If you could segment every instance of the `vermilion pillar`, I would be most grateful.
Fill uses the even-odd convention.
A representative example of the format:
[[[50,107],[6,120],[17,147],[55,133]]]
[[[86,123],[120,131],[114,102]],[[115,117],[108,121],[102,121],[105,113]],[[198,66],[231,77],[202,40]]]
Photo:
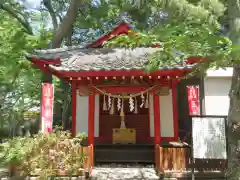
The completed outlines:
[[[179,130],[178,117],[178,113],[177,98],[177,84],[180,82],[177,80],[172,80],[172,100],[173,112],[174,128],[174,140],[177,141],[179,136]]]
[[[89,146],[93,146],[91,147],[94,148],[94,118],[95,114],[94,116],[95,104],[95,93],[93,93],[93,94],[89,96],[89,100],[88,121],[88,142]],[[92,161],[91,163],[93,168],[94,162],[94,158],[93,149],[92,150]]]
[[[76,109],[77,93],[77,85],[75,81],[72,81],[72,132],[73,136],[76,136]]]
[[[154,108],[154,136],[155,152],[155,161],[156,167],[158,170],[159,166],[159,158],[160,160],[159,154],[160,156],[159,152],[160,136],[160,102],[159,98],[160,98],[158,95],[154,94],[153,98],[154,104],[153,102]]]
[[[160,103],[159,103],[160,101],[160,97],[158,95],[154,94],[154,141],[155,145],[158,144],[160,144]]]
[[[88,141],[89,145],[93,145],[94,143],[94,118],[95,102],[95,94],[93,94],[89,96],[89,105],[88,120]]]

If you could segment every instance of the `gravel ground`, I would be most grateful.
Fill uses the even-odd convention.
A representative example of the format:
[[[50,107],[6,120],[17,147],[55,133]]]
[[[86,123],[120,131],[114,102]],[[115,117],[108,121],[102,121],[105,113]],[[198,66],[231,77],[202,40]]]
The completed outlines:
[[[95,166],[91,174],[91,180],[156,180],[160,178],[157,176],[153,165],[152,166],[134,165],[123,165],[109,164],[107,165]]]
[[[155,170],[153,165],[143,166],[145,165],[134,165],[112,164],[109,164],[105,165],[95,166],[91,174],[91,180],[158,180],[159,178],[156,174]],[[0,180],[5,180],[9,179],[3,176],[1,178],[1,172],[5,171],[3,169],[1,170],[0,168]],[[2,176],[4,174],[3,172]],[[80,177],[79,180],[81,179]]]

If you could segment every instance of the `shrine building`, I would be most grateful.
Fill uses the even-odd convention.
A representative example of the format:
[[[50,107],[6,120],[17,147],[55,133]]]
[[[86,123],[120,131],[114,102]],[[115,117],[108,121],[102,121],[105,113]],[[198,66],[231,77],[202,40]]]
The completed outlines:
[[[182,63],[171,66],[162,66],[158,69],[147,73],[144,68],[147,64],[150,56],[159,50],[159,46],[130,48],[107,48],[103,46],[104,41],[108,41],[110,37],[128,33],[131,27],[127,22],[120,22],[113,30],[97,39],[97,40],[84,46],[78,46],[54,49],[40,50],[36,50],[27,59],[43,72],[48,73],[65,80],[72,85],[72,129],[73,136],[82,133],[88,133],[88,144],[94,146],[94,159],[96,163],[101,162],[133,162],[156,163],[158,156],[155,149],[156,145],[167,144],[165,145],[174,146],[173,142],[180,143],[191,144],[191,138],[187,136],[191,129],[189,114],[195,114],[200,115],[203,111],[202,102],[202,77],[193,77],[186,79],[186,75],[194,70],[197,66],[200,58],[190,57],[182,61]],[[192,104],[189,108],[189,93],[192,94]],[[197,91],[193,91],[196,86],[198,87]]]

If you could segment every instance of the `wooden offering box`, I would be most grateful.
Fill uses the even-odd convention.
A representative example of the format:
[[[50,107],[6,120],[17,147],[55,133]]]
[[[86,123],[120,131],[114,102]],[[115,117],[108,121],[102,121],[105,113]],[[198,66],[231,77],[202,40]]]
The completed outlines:
[[[113,144],[118,144],[116,143],[123,144],[135,144],[136,142],[136,130],[134,129],[124,128],[120,129],[118,128],[114,128],[113,131]]]

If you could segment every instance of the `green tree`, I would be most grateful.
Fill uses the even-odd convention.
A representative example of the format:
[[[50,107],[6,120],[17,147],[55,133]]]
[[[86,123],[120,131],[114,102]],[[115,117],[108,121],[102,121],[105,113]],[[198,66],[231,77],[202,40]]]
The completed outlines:
[[[46,46],[48,37],[47,39],[48,34],[41,32],[38,36],[34,36],[31,28],[22,25],[23,22],[17,17],[13,19],[13,14],[10,12],[14,12],[13,8],[14,4],[12,6],[4,5],[0,11],[0,37],[1,39],[0,46],[0,105],[1,103],[0,112],[1,125],[0,127],[2,134],[6,136],[15,134],[17,129],[22,123],[24,112],[25,112],[34,107],[39,107],[39,98],[40,98],[38,90],[40,84],[38,79],[40,76],[40,71],[32,68],[30,63],[26,62],[24,54],[29,51],[33,48],[38,48]],[[16,6],[16,10],[23,7]]]
[[[48,29],[49,31],[44,30],[48,35],[52,34],[52,38],[49,35],[47,39],[48,41],[50,37],[51,43],[47,46],[50,48],[59,48],[62,44],[71,45],[72,30],[73,24],[75,20],[78,13],[79,8],[88,4],[90,2],[87,0],[74,0],[70,1],[66,0],[61,1],[49,0],[43,0],[41,3],[41,7],[38,11],[30,12],[22,5],[16,1],[12,0],[8,0],[0,3],[0,8],[3,12],[9,16],[14,18],[15,22],[19,27],[22,31],[23,37],[31,35],[35,38],[38,34],[39,29],[33,29],[36,28],[36,24],[40,25],[41,24],[45,27],[52,23],[52,28]],[[55,80],[57,96],[58,98],[56,102],[56,111],[60,116],[63,125],[65,126],[69,120],[70,110],[70,86],[62,80]],[[43,82],[45,81],[52,82],[52,78],[50,74],[45,74],[45,72],[41,78]],[[23,46],[20,52],[22,56],[23,54],[37,47],[33,45],[26,51]],[[34,90],[38,90],[40,92],[41,87],[39,85],[38,88],[34,88]],[[33,77],[34,80],[39,81],[39,77]],[[39,44],[38,48],[44,48],[44,47]],[[46,17],[46,13],[50,15]],[[45,19],[49,19],[46,23]],[[25,41],[29,43],[31,41]],[[47,47],[45,43],[45,49]],[[11,51],[7,53],[13,53]],[[8,89],[5,89],[8,93]],[[18,58],[18,56],[15,57]],[[14,60],[17,61],[17,59]]]

